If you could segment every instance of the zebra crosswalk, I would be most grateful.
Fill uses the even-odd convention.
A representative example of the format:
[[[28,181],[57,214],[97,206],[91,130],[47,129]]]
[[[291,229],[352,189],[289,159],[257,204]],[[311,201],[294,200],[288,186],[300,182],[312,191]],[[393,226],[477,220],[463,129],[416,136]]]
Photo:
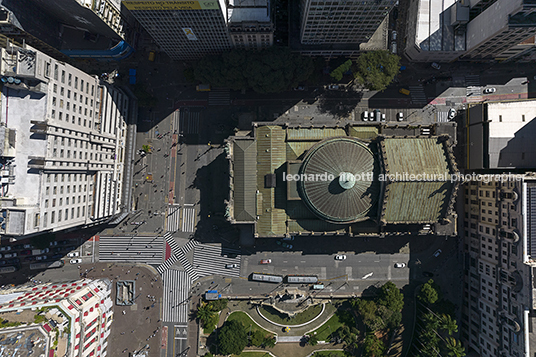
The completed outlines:
[[[186,272],[177,270],[167,270],[163,272],[162,277],[164,290],[163,297],[163,310],[162,319],[164,322],[183,323],[187,324],[188,320],[188,313],[189,301],[188,297],[191,285],[191,282]]]
[[[480,75],[466,75],[465,78],[466,86],[471,86],[480,87]]]
[[[127,236],[119,237],[111,237],[101,236],[99,242],[99,261],[133,262],[137,263],[154,264],[158,264],[162,263],[164,249],[163,244],[164,241],[162,236],[152,237],[140,237],[136,236],[132,237]]]
[[[437,115],[437,122],[449,122],[448,113],[449,112],[438,112]]]
[[[195,208],[191,207],[183,207],[182,210],[182,232],[187,232],[191,233],[194,232],[196,223],[196,212]]]
[[[173,253],[174,254],[179,254],[181,249],[178,244],[173,237],[171,232],[168,232],[164,234],[164,238],[165,240],[170,246]]]
[[[199,279],[200,276],[194,268],[186,256],[184,251],[181,249],[180,253],[177,256],[178,259],[185,271],[189,277],[191,282],[195,281],[195,280]]]
[[[212,275],[221,275],[235,277],[240,277],[240,263],[241,261],[240,250],[235,249],[223,248],[219,245],[199,244],[194,247],[193,265],[197,273],[200,277]],[[231,268],[229,269],[225,267],[228,264],[237,264],[237,267]]]
[[[417,85],[419,86],[410,86],[409,88],[411,96],[412,102],[415,104],[427,104],[428,102],[424,89],[422,85]]]
[[[178,261],[178,258],[175,256],[177,255],[171,255],[166,261],[157,267],[157,270],[161,275],[166,271],[174,264]]]
[[[209,92],[209,105],[230,105],[230,90],[228,89],[213,89],[213,90]]]
[[[168,206],[167,217],[167,227],[166,227],[168,232],[175,232],[179,230],[180,228],[180,206],[175,204],[174,205],[170,205]]]
[[[181,108],[173,113],[173,117],[172,126],[174,131],[181,134],[188,135],[197,134],[199,133],[200,111],[197,109],[191,108],[185,107],[187,108]]]

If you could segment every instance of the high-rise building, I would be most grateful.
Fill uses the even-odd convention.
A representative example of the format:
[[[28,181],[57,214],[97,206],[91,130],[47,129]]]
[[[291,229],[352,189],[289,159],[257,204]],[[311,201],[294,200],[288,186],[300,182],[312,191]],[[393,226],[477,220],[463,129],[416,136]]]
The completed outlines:
[[[517,57],[526,52],[530,52],[535,45],[526,42],[536,33],[536,15],[534,11],[536,4],[530,0],[477,0],[473,1],[439,0],[412,0],[409,4],[407,16],[406,41],[405,53],[412,61],[452,61],[458,58],[469,60],[484,60],[488,59],[505,60]]]
[[[136,27],[132,18],[127,18],[129,14],[121,10],[121,2],[117,0],[58,0],[54,1],[38,0],[0,0],[0,33],[12,38],[20,43],[24,41],[39,50],[58,59],[62,59],[55,52],[60,51],[67,56],[72,57],[107,59],[118,59],[125,58],[133,52],[132,44],[136,42]]]
[[[1,234],[15,237],[101,223],[119,213],[122,208],[123,186],[125,166],[125,145],[127,133],[127,121],[130,115],[129,97],[117,88],[99,82],[98,78],[48,56],[28,46],[21,47],[11,45],[1,49],[0,80],[4,83],[1,98],[0,133],[1,196]]]
[[[272,18],[272,14],[269,0],[230,0],[228,10],[228,24],[233,46],[237,48],[250,49],[260,49],[269,47],[273,45],[274,29]]]
[[[395,4],[396,0],[364,1],[357,1],[353,0],[343,1],[322,1],[300,0],[300,39],[302,44],[319,44],[323,45],[336,44],[358,44],[366,42],[370,39],[378,27],[389,13]]]
[[[512,357],[531,356],[536,353],[535,337],[536,317],[536,301],[534,297],[536,272],[536,176],[531,174],[510,177],[504,176],[502,180],[494,179],[474,180],[465,185],[464,194],[464,247],[465,253],[464,284],[461,329],[461,336],[468,348],[477,352],[483,357]]]
[[[129,10],[162,49],[174,60],[192,60],[211,54],[218,54],[232,47],[230,35],[227,26],[227,2],[222,0],[188,1],[184,0],[166,1],[155,0],[151,1],[129,0],[122,3]]]
[[[46,355],[54,355],[54,346],[58,344],[59,340],[64,340],[65,356],[73,357],[78,356],[86,357],[90,356],[103,357],[108,355],[107,346],[113,320],[113,303],[111,299],[112,282],[108,279],[90,280],[86,279],[72,282],[42,284],[38,285],[30,284],[20,287],[8,287],[0,291],[0,312],[3,318],[9,320],[11,315],[18,315],[18,321],[27,316],[31,316],[27,324],[17,327],[17,333],[23,334],[27,331],[34,332],[35,340],[44,341],[47,348]],[[24,343],[22,349],[28,349],[28,343]],[[40,319],[33,319],[40,314]],[[37,326],[37,331],[35,321],[40,321]],[[0,328],[0,333],[4,332]]]

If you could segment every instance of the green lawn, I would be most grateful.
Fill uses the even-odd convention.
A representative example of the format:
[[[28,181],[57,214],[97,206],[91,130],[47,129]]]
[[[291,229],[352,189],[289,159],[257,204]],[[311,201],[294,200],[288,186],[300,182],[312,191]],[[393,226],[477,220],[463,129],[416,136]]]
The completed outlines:
[[[329,320],[312,333],[313,334],[317,333],[316,334],[317,337],[319,341],[324,341],[329,340],[329,338],[330,334],[334,332],[340,327],[343,325],[339,320],[337,314],[334,314]]]
[[[281,313],[275,309],[269,306],[263,306],[259,308],[260,312],[268,319],[276,323],[292,326],[302,324],[307,322],[319,315],[322,310],[322,306],[323,305],[320,304],[310,307],[306,310],[296,315],[292,318],[288,318],[286,315]]]
[[[238,355],[231,355],[234,357],[271,357],[271,355],[269,353],[265,352],[251,352],[245,351]]]
[[[251,333],[253,333],[257,330],[259,330],[263,332],[267,335],[273,336],[274,335],[270,332],[258,326],[246,313],[240,311],[236,311],[232,313],[231,313],[227,319],[227,321],[230,321],[235,320],[239,321],[245,326],[248,333],[250,332],[250,325],[251,327]]]
[[[321,351],[314,353],[313,357],[346,357],[346,354],[342,351]]]

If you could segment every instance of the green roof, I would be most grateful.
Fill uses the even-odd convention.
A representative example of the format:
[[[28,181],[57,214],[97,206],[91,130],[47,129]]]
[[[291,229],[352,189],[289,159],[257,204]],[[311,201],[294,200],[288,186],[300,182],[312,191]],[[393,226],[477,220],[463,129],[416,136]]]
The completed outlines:
[[[365,140],[370,140],[375,139],[378,135],[378,128],[374,126],[353,126],[349,127],[348,132],[349,136],[350,136]]]
[[[287,141],[319,141],[328,138],[340,136],[346,136],[345,130],[341,128],[307,128],[293,129],[289,128],[287,131]]]
[[[256,213],[259,217],[257,224],[257,233],[261,236],[282,236],[286,234],[286,214],[284,208],[276,208],[276,203],[284,202],[285,198],[285,190],[283,187],[277,188],[265,188],[264,182],[266,174],[272,174],[286,162],[285,131],[279,126],[261,126],[256,130],[257,148],[257,188],[262,196],[262,211]]]
[[[444,145],[438,137],[433,138],[400,138],[386,139],[381,142],[387,173],[394,175],[414,174],[441,175],[449,176],[450,171]]]
[[[235,140],[233,143],[233,149],[234,159],[233,163],[234,179],[234,198],[234,219],[237,221],[254,221],[256,217],[256,200],[255,196],[256,188],[256,158],[257,160],[255,140],[251,139],[246,140]]]

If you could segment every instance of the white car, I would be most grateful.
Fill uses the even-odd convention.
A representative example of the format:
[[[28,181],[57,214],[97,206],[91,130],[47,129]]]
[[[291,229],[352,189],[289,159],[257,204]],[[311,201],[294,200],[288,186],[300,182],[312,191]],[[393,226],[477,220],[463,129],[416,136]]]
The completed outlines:
[[[83,260],[79,258],[77,259],[72,259],[70,260],[70,264],[80,264],[82,261]]]
[[[440,70],[441,67],[438,63],[434,62],[431,64],[431,67],[435,69]]]
[[[397,120],[399,121],[403,121],[404,116],[403,112],[399,112],[397,115]]]
[[[395,268],[402,268],[406,267],[406,263],[395,263]]]
[[[336,255],[335,258],[335,260],[344,260],[348,257],[345,255]]]
[[[225,268],[229,269],[233,268],[237,268],[238,266],[238,264],[227,264],[226,263]]]
[[[485,88],[483,92],[483,93],[487,94],[494,93],[496,92],[496,88],[490,87],[492,88]]]
[[[74,257],[78,257],[79,256],[79,252],[72,252],[70,253],[69,253],[66,255],[70,258]]]
[[[438,257],[442,252],[442,251],[443,250],[439,249],[435,251],[433,255],[434,257]]]
[[[448,119],[453,119],[456,115],[456,110],[454,108],[450,108],[452,109],[449,109],[448,114]]]

